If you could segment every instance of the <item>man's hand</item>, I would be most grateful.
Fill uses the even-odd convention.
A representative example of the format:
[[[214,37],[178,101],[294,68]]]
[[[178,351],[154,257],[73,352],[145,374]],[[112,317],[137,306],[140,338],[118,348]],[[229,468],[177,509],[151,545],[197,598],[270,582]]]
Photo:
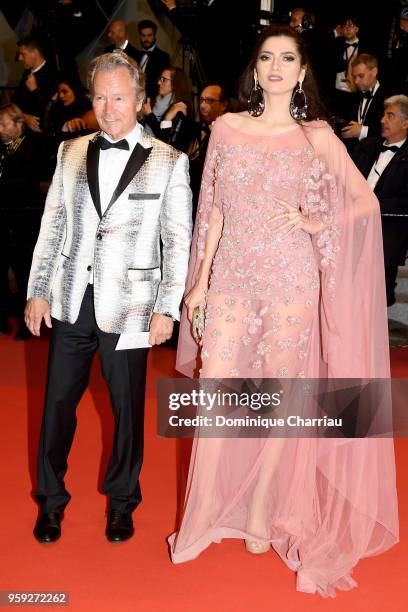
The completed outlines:
[[[354,121],[351,121],[350,123],[341,130],[343,138],[359,138],[361,132],[362,126],[362,125]]]
[[[37,132],[41,132],[40,125],[40,118],[36,116],[24,113],[24,119],[25,123],[32,131]]]
[[[30,73],[27,78],[25,82],[26,87],[32,92],[36,90],[38,87],[35,75],[31,73]]]
[[[148,97],[145,101],[142,108],[144,115],[148,115],[152,113],[151,99]]]
[[[161,0],[164,5],[169,9],[167,10],[171,10],[175,8],[176,8],[176,4],[175,0]]]
[[[170,317],[154,313],[151,320],[150,327],[149,342],[152,346],[161,344],[170,339],[172,335],[174,325],[173,321]]]
[[[40,330],[42,318],[49,329],[52,327],[49,303],[45,299],[39,298],[30,298],[27,302],[24,314],[25,323],[32,334],[36,336],[40,336]]]

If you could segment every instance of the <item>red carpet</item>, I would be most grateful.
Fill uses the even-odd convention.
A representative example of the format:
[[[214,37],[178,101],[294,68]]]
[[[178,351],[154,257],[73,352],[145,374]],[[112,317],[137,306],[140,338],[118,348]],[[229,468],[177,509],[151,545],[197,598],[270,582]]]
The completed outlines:
[[[223,611],[273,610],[388,611],[398,612],[407,609],[405,578],[408,559],[408,498],[406,484],[408,477],[408,440],[396,440],[402,542],[386,554],[361,561],[353,574],[360,587],[330,600],[295,592],[295,577],[273,553],[254,557],[245,552],[242,541],[228,540],[219,545],[212,545],[198,560],[174,567],[169,560],[165,537],[174,529],[177,503],[177,482],[182,483],[187,469],[188,445],[158,438],[156,434],[155,399],[157,377],[172,375],[174,352],[169,349],[155,349],[150,356],[146,424],[146,450],[142,478],[143,502],[134,515],[136,533],[132,541],[117,545],[108,544],[104,536],[105,497],[97,492],[109,450],[112,423],[108,398],[96,359],[89,388],[78,409],[78,430],[71,454],[67,485],[73,497],[63,522],[63,536],[57,544],[46,546],[37,543],[31,534],[37,511],[30,495],[34,480],[36,448],[40,424],[48,342],[44,339],[16,343],[8,336],[0,338],[0,386],[2,414],[0,461],[2,500],[0,514],[0,591],[69,591],[71,609],[77,611],[164,611]],[[408,350],[394,349],[392,355],[393,375],[399,377],[408,376]]]

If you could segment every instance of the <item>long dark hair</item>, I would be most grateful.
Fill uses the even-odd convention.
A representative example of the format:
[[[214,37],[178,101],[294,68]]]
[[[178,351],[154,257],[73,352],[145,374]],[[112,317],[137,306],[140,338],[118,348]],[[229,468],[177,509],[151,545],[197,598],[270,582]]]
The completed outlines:
[[[173,93],[172,104],[182,101],[187,105],[187,115],[193,120],[194,115],[191,91],[191,85],[187,76],[183,70],[178,67],[170,66],[166,69],[171,72],[172,80],[172,91]]]
[[[306,121],[318,119],[327,119],[328,114],[320,98],[318,90],[309,62],[308,54],[305,42],[301,34],[298,33],[288,26],[278,25],[271,25],[263,30],[256,45],[251,59],[241,76],[238,88],[238,95],[240,110],[247,110],[248,106],[248,100],[254,87],[254,72],[260,51],[265,41],[272,37],[287,37],[293,40],[300,56],[301,66],[307,66],[307,68],[302,87],[306,95],[308,104]]]

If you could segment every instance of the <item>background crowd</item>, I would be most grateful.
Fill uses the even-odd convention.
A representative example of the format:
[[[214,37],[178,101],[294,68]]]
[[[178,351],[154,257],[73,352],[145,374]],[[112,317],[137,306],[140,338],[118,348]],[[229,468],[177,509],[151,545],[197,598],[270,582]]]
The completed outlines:
[[[317,80],[326,109],[322,115],[332,126],[379,199],[382,212],[388,306],[395,302],[394,289],[398,266],[404,265],[408,244],[408,3],[395,2],[388,4],[381,37],[373,26],[371,16],[344,14],[332,24],[325,14],[299,6],[283,13],[260,15],[267,23],[275,21],[287,23],[304,37],[309,49],[310,63]],[[17,42],[16,57],[23,67],[20,83],[0,107],[0,333],[8,333],[8,315],[22,315],[32,251],[37,237],[43,204],[55,166],[58,147],[61,141],[99,130],[87,92],[79,76],[76,58],[80,42],[86,40],[85,28],[78,26],[81,16],[80,3],[69,0],[60,0],[56,3],[58,20],[51,36],[41,19]],[[236,96],[238,78],[261,27],[256,2],[245,10],[238,5],[234,27],[227,27],[217,2],[196,3],[195,12],[186,9],[187,3],[167,0],[149,3],[176,27],[190,53],[189,66],[175,66],[173,56],[159,48],[156,40],[158,25],[149,19],[138,22],[139,40],[130,40],[126,22],[114,19],[106,29],[106,54],[120,49],[137,61],[146,78],[146,98],[140,120],[150,134],[188,154],[195,213],[205,157],[213,121],[228,110],[240,108]],[[31,334],[22,322],[15,339],[27,339]],[[10,268],[16,287],[10,286]]]

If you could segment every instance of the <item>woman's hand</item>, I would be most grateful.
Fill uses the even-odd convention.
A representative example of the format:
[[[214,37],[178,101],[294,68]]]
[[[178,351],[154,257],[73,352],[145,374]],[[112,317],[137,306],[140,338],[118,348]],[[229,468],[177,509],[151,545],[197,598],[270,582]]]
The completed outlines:
[[[321,221],[311,220],[310,218],[302,214],[300,210],[295,208],[288,203],[275,197],[274,199],[285,209],[285,212],[275,216],[272,220],[273,224],[278,223],[279,225],[275,227],[273,231],[277,232],[281,232],[286,230],[285,235],[287,235],[298,229],[301,229],[310,234],[313,235],[323,230],[326,225]]]
[[[147,98],[143,105],[142,109],[144,114],[147,115],[151,114],[152,112],[151,99],[149,98]]]
[[[80,131],[87,128],[84,120],[82,118],[78,117],[70,120],[64,123],[62,127],[62,131],[65,132],[69,132],[71,133]]]
[[[207,284],[197,282],[185,297],[184,302],[187,308],[187,313],[188,319],[191,324],[193,317],[193,312],[196,306],[204,306],[206,298],[207,288]]]
[[[185,115],[187,115],[187,105],[183,102],[177,102],[170,107],[166,113],[164,117],[164,120],[169,120],[167,121],[173,120],[178,112],[182,112]]]

